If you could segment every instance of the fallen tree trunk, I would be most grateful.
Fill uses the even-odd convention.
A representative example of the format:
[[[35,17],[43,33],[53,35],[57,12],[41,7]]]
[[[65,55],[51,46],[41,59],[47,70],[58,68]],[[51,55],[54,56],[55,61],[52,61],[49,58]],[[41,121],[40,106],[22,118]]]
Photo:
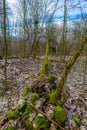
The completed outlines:
[[[55,91],[54,90],[54,94],[51,95],[53,95],[53,99],[56,100],[58,99],[62,91],[63,87],[65,83],[69,72],[77,59],[81,53],[84,47],[87,42],[87,36],[85,36],[82,40],[82,41],[79,46],[79,47],[75,53],[70,60],[66,63],[63,74],[62,73],[61,79]],[[51,98],[52,98],[52,97],[51,96]]]

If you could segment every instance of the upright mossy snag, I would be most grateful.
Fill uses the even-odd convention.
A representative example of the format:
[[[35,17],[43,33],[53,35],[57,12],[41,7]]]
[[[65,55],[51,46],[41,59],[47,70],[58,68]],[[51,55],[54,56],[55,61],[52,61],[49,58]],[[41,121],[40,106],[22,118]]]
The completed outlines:
[[[33,104],[36,100],[40,99],[39,98],[39,95],[37,93],[33,93],[30,100]]]
[[[72,118],[75,122],[78,127],[82,126],[81,125],[81,123],[79,119],[77,118],[79,117],[73,116],[72,117]]]
[[[47,73],[48,61],[48,57],[46,55],[44,58],[44,61],[41,72],[42,75],[46,75]]]
[[[48,123],[44,116],[37,116],[35,120],[36,122],[36,130],[42,130],[40,129],[47,130],[48,130]]]
[[[55,121],[59,124],[63,124],[65,122],[66,118],[66,114],[63,108],[59,106],[56,106],[54,109],[54,117]]]
[[[49,49],[49,45],[47,43],[46,50],[46,51],[43,63],[40,75],[39,77],[43,77],[42,76],[47,74],[48,68],[47,70],[48,66],[48,57]]]
[[[29,86],[25,86],[23,92],[23,94],[25,97],[28,93],[29,92],[31,91],[31,87]]]

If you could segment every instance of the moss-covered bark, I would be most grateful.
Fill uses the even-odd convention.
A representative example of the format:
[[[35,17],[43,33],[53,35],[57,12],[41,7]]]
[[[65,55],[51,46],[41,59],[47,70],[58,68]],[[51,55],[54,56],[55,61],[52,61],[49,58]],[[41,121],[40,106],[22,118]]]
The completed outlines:
[[[47,43],[45,55],[42,67],[41,72],[38,78],[41,78],[42,76],[47,74],[48,62],[48,57],[49,49],[49,45]]]
[[[63,108],[64,107],[56,106],[54,109],[54,117],[55,121],[59,124],[63,124],[65,122],[66,118],[66,114]]]
[[[63,88],[63,84],[64,85],[67,78],[69,72],[77,59],[81,53],[84,47],[87,42],[87,36],[85,36],[82,40],[82,41],[79,46],[79,47],[75,53],[70,60],[66,63],[63,74],[62,75],[61,79],[55,91],[54,92],[53,96],[55,97],[55,100],[57,100]]]

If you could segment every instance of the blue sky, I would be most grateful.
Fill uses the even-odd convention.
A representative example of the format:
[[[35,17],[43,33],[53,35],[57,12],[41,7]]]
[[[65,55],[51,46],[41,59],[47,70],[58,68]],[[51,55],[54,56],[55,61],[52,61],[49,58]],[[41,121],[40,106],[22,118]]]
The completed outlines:
[[[74,20],[79,19],[83,17],[87,17],[87,0],[67,0],[72,2],[67,2],[67,11],[68,9],[67,13],[68,11],[67,20]],[[59,18],[57,19],[63,20],[63,11],[64,13],[63,9],[63,7],[59,12],[59,9],[57,13],[56,11],[56,15],[55,13],[54,18]],[[65,0],[60,0],[59,4],[60,5],[58,6],[63,5],[63,1]]]
[[[67,8],[68,12],[67,19],[70,20],[81,19],[79,18],[86,17],[87,15],[87,0],[67,0],[70,1],[66,4],[68,5],[68,10]],[[54,14],[54,19],[64,20],[63,19],[63,8],[61,8],[61,10],[56,11],[55,16]],[[16,4],[17,0],[7,0],[11,7],[14,12],[14,5]],[[59,7],[62,6],[63,6],[63,1],[65,0],[59,0],[59,4],[58,2]],[[76,7],[74,6],[77,5]]]

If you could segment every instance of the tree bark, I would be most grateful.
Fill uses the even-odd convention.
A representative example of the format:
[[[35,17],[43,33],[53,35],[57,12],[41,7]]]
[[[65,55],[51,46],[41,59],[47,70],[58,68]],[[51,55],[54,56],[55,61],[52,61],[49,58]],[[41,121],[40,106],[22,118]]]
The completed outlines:
[[[3,0],[3,4],[4,18],[4,37],[5,51],[5,58],[4,67],[4,71],[5,83],[4,81],[5,85],[5,89],[7,89],[7,67],[6,69],[7,63],[7,45],[6,32],[6,2],[7,1]]]

